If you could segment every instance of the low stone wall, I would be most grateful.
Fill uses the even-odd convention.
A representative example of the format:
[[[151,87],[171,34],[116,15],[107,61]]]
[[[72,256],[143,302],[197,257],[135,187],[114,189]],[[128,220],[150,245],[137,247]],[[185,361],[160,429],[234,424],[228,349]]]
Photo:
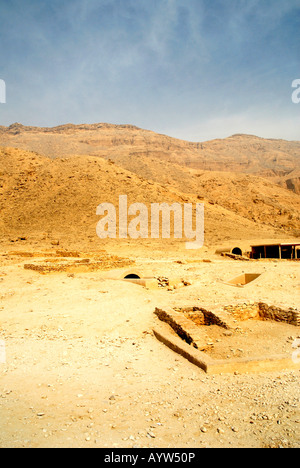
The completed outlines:
[[[160,320],[169,324],[179,337],[192,346],[202,351],[209,349],[211,345],[209,338],[206,332],[206,326],[213,325],[217,325],[225,329],[233,329],[237,327],[232,321],[230,315],[222,311],[209,311],[209,310],[197,307],[189,307],[185,308],[175,308],[177,309],[167,308],[163,309],[156,308],[155,313]]]
[[[300,326],[300,311],[290,308],[286,310],[275,306],[269,306],[263,303],[259,303],[259,317],[264,320],[272,320],[276,321],[285,322],[296,326]]]
[[[165,322],[171,326],[175,333],[171,332],[168,327],[162,328],[162,325],[153,330],[156,337],[167,346],[210,374],[241,372],[256,372],[277,371],[283,369],[299,369],[300,364],[286,355],[277,355],[261,358],[248,358],[217,360],[203,352],[208,350],[213,343],[209,343],[209,338],[206,333],[207,325],[218,325],[231,330],[230,334],[235,333],[239,321],[251,319],[262,320],[273,320],[287,323],[293,325],[300,326],[300,311],[293,309],[283,309],[263,303],[246,302],[241,304],[226,306],[222,309],[215,309],[211,311],[198,307],[190,307],[173,309],[167,308],[163,310],[156,308],[155,313],[161,321]]]
[[[87,272],[91,272],[101,270],[108,270],[120,268],[127,267],[135,263],[133,261],[125,258],[121,258],[116,256],[112,256],[108,255],[104,255],[99,259],[92,259],[86,258],[79,260],[69,260],[65,263],[62,258],[60,262],[55,259],[55,263],[49,262],[47,259],[43,260],[44,264],[40,262],[31,264],[24,264],[24,270],[30,270],[35,271],[41,274],[61,273],[63,272],[70,273],[74,273],[78,272],[82,273]]]
[[[247,320],[253,318],[259,318],[259,312],[260,308],[258,303],[253,303],[244,302],[246,303],[242,303],[233,305],[224,306],[224,310],[236,318],[237,320],[242,321]]]
[[[166,329],[161,329],[160,327],[152,329],[157,339],[174,351],[190,361],[192,363],[202,369],[208,374],[233,373],[240,373],[276,371],[291,369],[292,370],[299,370],[300,366],[299,361],[292,360],[290,356],[271,356],[260,359],[256,358],[248,359],[240,359],[216,360],[212,358],[205,353],[198,350],[184,342],[177,336],[168,332]]]
[[[208,338],[206,333],[204,327],[200,327],[187,318],[186,318],[184,314],[174,310],[170,308],[163,309],[156,308],[155,313],[161,321],[165,322],[170,325],[177,335],[187,343],[197,349],[202,350],[207,349],[207,344]]]
[[[217,325],[223,328],[228,329],[232,328],[233,323],[229,323],[231,318],[228,316],[225,317],[224,313],[220,310],[210,310],[202,308],[195,306],[196,307],[179,308],[175,308],[174,310],[183,314],[189,319],[193,321],[197,325],[204,325],[208,326],[213,325]]]
[[[233,316],[238,320],[242,321],[252,319],[271,320],[288,323],[296,326],[300,326],[300,311],[291,308],[287,309],[283,309],[279,307],[275,306],[270,306],[264,303],[245,302],[247,303],[238,304],[234,305],[224,306],[225,311]]]

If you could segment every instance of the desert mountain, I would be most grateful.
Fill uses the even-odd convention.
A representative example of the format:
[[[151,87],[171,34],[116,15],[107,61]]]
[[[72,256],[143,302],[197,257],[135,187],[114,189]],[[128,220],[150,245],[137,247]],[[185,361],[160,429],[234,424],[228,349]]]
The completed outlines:
[[[173,184],[168,186],[147,179],[123,168],[110,161],[94,156],[83,156],[79,155],[53,159],[35,153],[13,148],[1,148],[0,153],[0,208],[1,212],[0,231],[4,237],[48,233],[82,242],[89,241],[102,245],[96,234],[96,225],[100,218],[96,214],[96,208],[100,203],[111,202],[117,206],[119,195],[127,194],[129,203],[141,202],[148,206],[153,202],[180,203],[195,203],[202,199],[205,204],[205,242],[209,245],[214,245],[229,239],[242,239],[287,236],[296,236],[299,231],[299,219],[300,197],[282,188],[263,181],[264,192],[255,192],[255,200],[247,207],[248,212],[232,208],[236,200],[232,193],[232,207],[228,199],[228,208],[211,200],[218,195],[212,193],[207,197],[205,187],[211,183],[206,172],[203,176],[201,197],[192,191],[188,194],[182,192]],[[267,210],[272,198],[279,204],[273,216],[271,208],[264,219],[255,219],[254,209],[259,205]],[[232,177],[232,187],[241,183],[241,179]],[[247,197],[238,202],[246,209]],[[260,199],[268,193],[269,198],[265,202]],[[279,206],[282,211],[282,215],[277,222]],[[226,189],[222,186],[217,193],[221,194]],[[252,187],[250,179],[248,195]],[[194,184],[199,177],[193,177]]]
[[[14,124],[9,127],[0,127],[0,184],[1,232],[9,234],[13,232],[39,232],[70,233],[94,239],[97,220],[96,209],[99,203],[110,202],[117,204],[119,195],[127,194],[129,203],[140,202],[147,204],[158,202],[204,202],[206,215],[206,242],[211,244],[227,239],[282,236],[297,237],[300,232],[300,198],[299,194],[300,142],[290,142],[282,140],[269,140],[247,135],[235,135],[226,139],[199,143],[192,143],[162,135],[130,125],[95,124],[91,125],[64,125],[52,128],[26,127],[20,124]]]
[[[251,174],[258,174],[265,177],[286,176],[294,171],[300,169],[300,142],[269,139],[265,139],[249,135],[234,135],[228,138],[196,143],[181,140],[130,125],[117,125],[100,123],[88,125],[77,125],[69,124],[52,128],[26,127],[20,124],[14,124],[9,127],[0,127],[0,145],[20,148],[32,151],[53,158],[75,154],[90,155],[110,159],[121,165],[127,160],[138,160],[143,164],[145,160],[156,159],[185,167],[201,170],[236,172]]]

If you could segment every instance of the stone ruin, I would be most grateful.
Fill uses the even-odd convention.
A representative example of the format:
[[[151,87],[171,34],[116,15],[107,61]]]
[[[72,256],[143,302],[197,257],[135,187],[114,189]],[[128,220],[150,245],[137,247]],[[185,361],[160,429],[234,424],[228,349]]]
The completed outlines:
[[[257,302],[223,306],[223,308],[188,307],[156,309],[155,314],[159,319],[161,324],[154,327],[153,331],[158,340],[162,342],[174,351],[180,354],[208,373],[260,372],[284,369],[300,369],[300,362],[295,362],[292,358],[292,352],[289,356],[285,354],[268,355],[267,349],[261,357],[251,356],[216,359],[211,356],[209,352],[214,345],[211,341],[208,333],[209,327],[215,325],[222,331],[218,336],[234,337],[241,333],[240,323],[248,321],[279,322],[300,328],[300,311],[292,308],[286,309]],[[247,339],[243,338],[245,345]]]

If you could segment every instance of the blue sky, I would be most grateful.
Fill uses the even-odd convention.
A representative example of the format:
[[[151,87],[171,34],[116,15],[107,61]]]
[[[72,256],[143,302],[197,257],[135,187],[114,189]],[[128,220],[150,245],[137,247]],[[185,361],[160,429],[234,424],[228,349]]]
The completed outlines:
[[[6,82],[6,104],[0,104],[0,125],[9,125],[15,121],[25,125],[52,126],[67,123],[93,123],[97,122],[126,123],[192,141],[202,141],[229,136],[235,133],[247,133],[269,138],[300,139],[300,105],[292,102],[292,81],[300,78],[300,0],[46,0],[0,0],[0,58],[0,78]]]

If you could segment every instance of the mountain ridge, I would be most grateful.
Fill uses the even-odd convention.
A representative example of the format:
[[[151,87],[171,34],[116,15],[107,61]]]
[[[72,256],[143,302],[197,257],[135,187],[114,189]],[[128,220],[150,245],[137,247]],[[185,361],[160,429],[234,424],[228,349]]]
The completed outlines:
[[[75,154],[90,155],[113,160],[119,164],[124,157],[139,158],[155,158],[193,169],[214,171],[229,171],[262,175],[266,177],[284,177],[296,170],[300,169],[300,141],[288,141],[281,139],[270,139],[244,134],[236,134],[224,139],[217,139],[201,142],[191,142],[146,130],[130,124],[124,124],[120,125],[104,123],[86,124],[67,124],[54,127],[30,127],[15,123],[8,127],[0,127],[0,146],[9,146],[31,151],[53,158]]]

